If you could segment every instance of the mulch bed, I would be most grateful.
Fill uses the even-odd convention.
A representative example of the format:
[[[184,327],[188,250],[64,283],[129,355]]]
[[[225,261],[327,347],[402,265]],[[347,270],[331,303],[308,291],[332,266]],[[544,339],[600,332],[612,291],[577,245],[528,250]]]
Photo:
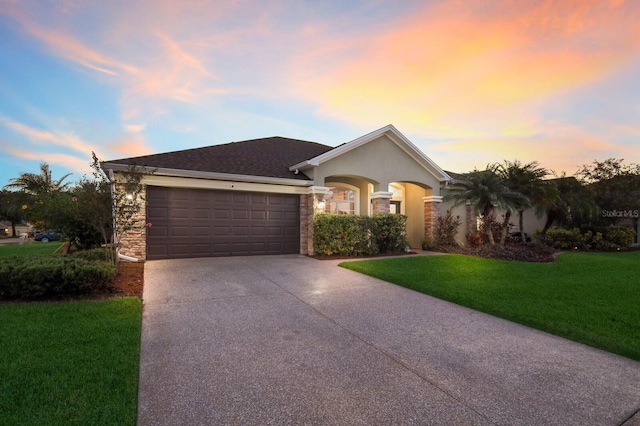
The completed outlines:
[[[108,288],[108,293],[138,297],[142,299],[144,282],[144,262],[129,262],[121,261],[118,265],[118,272]]]
[[[542,244],[530,243],[508,243],[503,246],[497,245],[493,246],[489,245],[482,245],[475,247],[464,247],[452,246],[443,248],[442,252],[454,253],[486,258],[514,261],[537,262],[553,262],[560,251]]]
[[[371,255],[356,256],[336,255],[338,254],[330,255],[318,255],[320,254],[312,255],[308,256],[320,260],[355,260],[373,258],[386,257],[395,256],[414,255],[418,253],[412,251],[408,252],[404,252],[392,253],[386,253]]]

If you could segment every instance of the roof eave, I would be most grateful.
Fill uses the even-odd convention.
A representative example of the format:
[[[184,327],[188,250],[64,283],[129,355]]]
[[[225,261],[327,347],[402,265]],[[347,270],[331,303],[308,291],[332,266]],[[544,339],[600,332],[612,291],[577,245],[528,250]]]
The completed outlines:
[[[314,182],[310,180],[282,178],[275,177],[246,175],[212,172],[196,171],[166,168],[157,168],[146,166],[136,166],[136,170],[142,173],[149,173],[159,176],[167,176],[189,178],[241,182],[262,183],[295,186],[313,186]],[[104,162],[101,165],[104,170],[112,170],[115,172],[123,172],[130,171],[131,165]]]
[[[313,158],[289,167],[291,171],[308,169],[312,167],[317,167],[324,162],[330,160],[378,138],[384,135],[392,136],[391,139],[411,156],[422,164],[427,169],[431,168],[439,176],[434,176],[441,182],[450,182],[452,179],[447,173],[428,157],[423,153],[408,139],[391,124],[390,124],[344,144]],[[401,145],[404,144],[409,150]],[[398,140],[403,143],[398,143]]]

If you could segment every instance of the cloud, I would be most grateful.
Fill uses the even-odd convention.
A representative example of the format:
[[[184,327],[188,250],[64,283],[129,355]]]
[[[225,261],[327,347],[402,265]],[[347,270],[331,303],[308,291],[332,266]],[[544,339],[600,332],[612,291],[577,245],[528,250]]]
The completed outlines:
[[[389,30],[343,41],[353,55],[342,57],[340,53],[308,55],[303,63],[296,63],[294,80],[303,81],[297,88],[298,94],[316,102],[320,115],[356,121],[369,126],[392,121],[399,126],[412,128],[435,137],[486,136],[496,134],[522,116],[537,116],[539,109],[553,98],[606,76],[639,53],[640,41],[638,8],[631,4],[586,0],[558,2],[545,1],[539,2],[519,1],[505,2],[448,0],[436,4],[429,3],[411,17],[395,24]],[[300,74],[310,68],[313,62],[321,69],[313,78]],[[324,45],[336,45],[334,39]],[[358,50],[351,47],[354,42],[358,44]]]
[[[140,156],[152,153],[152,151],[146,144],[143,137],[140,135],[135,135],[132,137],[128,137],[108,145],[108,149],[117,156],[122,157],[131,157]]]
[[[77,156],[67,154],[50,152],[46,153],[39,151],[24,149],[0,141],[0,148],[11,156],[17,158],[36,161],[40,162],[44,161],[50,164],[56,164],[64,166],[71,170],[82,172],[87,171],[91,162],[91,158],[80,158]]]
[[[40,143],[50,142],[59,146],[72,149],[79,152],[84,153],[96,149],[91,144],[84,141],[74,135],[69,133],[36,129],[27,125],[9,119],[0,115],[0,122],[6,127],[26,137],[33,142]]]

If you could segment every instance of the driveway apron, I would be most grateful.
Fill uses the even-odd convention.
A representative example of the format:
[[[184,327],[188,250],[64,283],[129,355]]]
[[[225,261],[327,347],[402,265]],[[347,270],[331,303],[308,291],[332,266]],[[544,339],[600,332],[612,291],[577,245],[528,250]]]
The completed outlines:
[[[640,425],[640,363],[459,306],[338,267],[338,261],[322,261],[296,255],[150,261],[145,264],[145,279],[138,416],[138,425],[284,424],[585,425]]]

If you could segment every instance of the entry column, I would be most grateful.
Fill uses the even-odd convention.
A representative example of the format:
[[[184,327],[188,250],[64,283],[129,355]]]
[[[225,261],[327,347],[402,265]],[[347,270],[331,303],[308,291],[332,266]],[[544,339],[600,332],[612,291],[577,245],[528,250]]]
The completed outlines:
[[[423,197],[424,207],[424,234],[425,238],[429,239],[433,239],[435,235],[435,228],[437,223],[437,219],[440,214],[440,206],[442,202],[443,198],[442,196],[430,196],[426,197]]]
[[[378,191],[371,193],[370,197],[372,202],[372,214],[385,213],[390,213],[390,201],[393,195],[393,192]]]
[[[300,254],[309,255],[314,255],[313,241],[314,237],[313,222],[313,218],[315,214],[324,212],[325,203],[324,196],[329,192],[329,187],[317,186],[313,186],[308,189],[307,193],[300,196]]]

